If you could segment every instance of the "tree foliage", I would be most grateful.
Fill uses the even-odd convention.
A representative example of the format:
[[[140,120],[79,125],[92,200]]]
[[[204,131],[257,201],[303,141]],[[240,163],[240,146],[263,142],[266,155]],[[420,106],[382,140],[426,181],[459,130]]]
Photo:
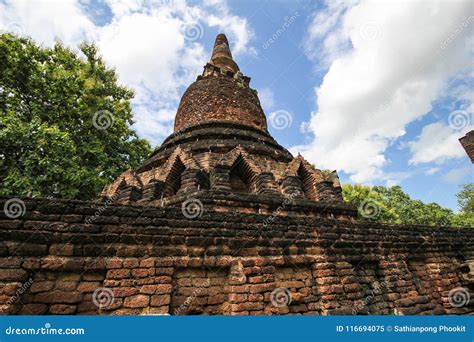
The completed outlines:
[[[381,186],[368,186],[345,184],[343,186],[343,197],[345,201],[355,205],[358,209],[360,218],[365,220],[385,222],[400,224],[443,225],[474,227],[473,213],[468,211],[473,201],[473,190],[472,185],[465,185],[463,189],[458,195],[461,213],[456,213],[435,203],[423,203],[422,201],[412,199],[398,186],[387,187]]]
[[[458,202],[458,206],[460,211],[466,213],[474,213],[474,183],[468,183],[461,185],[461,189],[457,195]]]
[[[84,199],[94,198],[103,186],[129,167],[135,167],[151,152],[148,141],[139,138],[129,126],[133,123],[130,101],[134,95],[131,90],[118,84],[115,71],[107,68],[94,45],[84,44],[80,46],[81,56],[57,42],[53,48],[40,47],[29,39],[15,37],[9,34],[2,34],[0,41],[0,195],[26,195]],[[109,120],[105,129],[101,120]]]
[[[390,207],[388,202],[386,201],[381,193],[374,191],[368,186],[358,185],[344,184],[342,185],[343,191],[343,197],[345,201],[350,203],[359,208],[359,216],[363,219],[371,221],[396,222],[398,218],[397,214],[394,209]]]
[[[462,185],[461,184],[461,189],[457,195],[458,202],[458,206],[460,213],[456,214],[451,223],[456,226],[467,226],[474,227],[474,183],[467,183]]]

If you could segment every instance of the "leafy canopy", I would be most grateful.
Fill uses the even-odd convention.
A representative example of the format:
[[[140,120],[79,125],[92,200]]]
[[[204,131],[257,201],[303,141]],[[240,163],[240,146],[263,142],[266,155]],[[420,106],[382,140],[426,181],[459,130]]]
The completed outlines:
[[[0,42],[0,195],[25,195],[85,199],[94,198],[104,186],[129,167],[136,167],[151,152],[148,141],[139,138],[130,127],[133,123],[130,101],[134,95],[131,90],[118,84],[115,71],[106,67],[93,44],[80,45],[81,57],[71,50],[58,43],[52,48],[40,47],[29,39],[19,38],[9,34],[1,34]]]
[[[458,202],[458,206],[460,211],[453,219],[452,224],[455,226],[467,226],[474,227],[474,183],[467,183],[462,185],[461,184],[461,189],[457,196]]]
[[[398,224],[445,225],[470,227],[474,227],[474,219],[473,204],[474,198],[473,183],[464,185],[458,196],[458,200],[461,213],[453,213],[451,209],[444,208],[435,203],[430,203],[426,204],[419,200],[413,200],[398,186],[387,187],[381,186],[370,186],[343,184],[343,197],[345,201],[355,205],[358,209],[360,217],[365,220],[386,222]]]

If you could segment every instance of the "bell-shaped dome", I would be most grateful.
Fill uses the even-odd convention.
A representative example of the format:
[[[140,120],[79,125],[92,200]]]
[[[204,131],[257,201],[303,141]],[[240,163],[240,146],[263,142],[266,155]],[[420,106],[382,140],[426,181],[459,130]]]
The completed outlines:
[[[256,92],[249,87],[250,78],[242,75],[238,66],[232,58],[227,39],[224,34],[219,34],[216,39],[210,62],[205,66],[203,74],[187,89],[182,98],[176,115],[174,129],[175,133],[185,128],[204,123],[215,121],[228,121],[255,127],[263,131],[267,131],[266,119]]]

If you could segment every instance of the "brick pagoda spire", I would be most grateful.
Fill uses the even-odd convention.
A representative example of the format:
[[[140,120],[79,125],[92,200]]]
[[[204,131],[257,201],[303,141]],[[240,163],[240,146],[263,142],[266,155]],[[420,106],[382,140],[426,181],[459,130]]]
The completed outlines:
[[[216,39],[210,60],[204,67],[204,71],[190,87],[185,91],[176,114],[174,132],[138,169],[125,172],[103,190],[101,198],[112,197],[119,202],[147,204],[156,206],[177,205],[190,198],[197,199],[211,207],[225,202],[226,210],[245,212],[265,213],[290,198],[292,203],[285,208],[305,215],[355,217],[356,210],[342,201],[340,184],[336,171],[326,174],[310,165],[302,156],[293,157],[290,152],[278,144],[267,131],[267,122],[256,91],[250,88],[250,78],[242,74],[232,56],[226,36],[220,33]]]
[[[227,38],[224,34],[219,34],[216,38],[211,58],[210,63],[215,67],[217,67],[226,71],[230,71],[231,73],[236,74],[239,70],[238,66],[233,59],[232,56]]]
[[[224,34],[219,34],[216,39],[210,61],[205,65],[203,73],[187,90],[182,97],[175,120],[175,133],[180,131],[187,127],[202,123],[220,121],[240,123],[255,127],[266,132],[267,126],[265,115],[261,107],[256,91],[249,87],[250,78],[243,75],[232,57],[227,38]]]

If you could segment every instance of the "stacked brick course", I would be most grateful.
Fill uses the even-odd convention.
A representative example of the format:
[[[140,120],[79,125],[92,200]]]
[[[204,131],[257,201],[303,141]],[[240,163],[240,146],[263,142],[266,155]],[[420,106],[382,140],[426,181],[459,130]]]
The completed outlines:
[[[176,315],[199,314],[250,315],[277,314],[332,315],[345,314],[466,314],[474,312],[473,301],[457,309],[449,303],[449,291],[461,287],[473,290],[474,250],[474,230],[447,227],[397,226],[313,217],[288,216],[276,217],[268,224],[269,215],[219,212],[217,208],[205,205],[201,216],[191,220],[185,217],[180,208],[159,208],[148,206],[109,205],[104,211],[101,205],[88,202],[24,198],[26,213],[15,220],[3,215],[0,219],[0,275],[1,283],[0,308],[4,314],[97,314],[106,315],[165,314]],[[287,305],[279,306],[272,299],[276,291],[288,291]],[[102,213],[90,224],[85,223],[98,212]],[[0,200],[2,208],[7,199]]]

